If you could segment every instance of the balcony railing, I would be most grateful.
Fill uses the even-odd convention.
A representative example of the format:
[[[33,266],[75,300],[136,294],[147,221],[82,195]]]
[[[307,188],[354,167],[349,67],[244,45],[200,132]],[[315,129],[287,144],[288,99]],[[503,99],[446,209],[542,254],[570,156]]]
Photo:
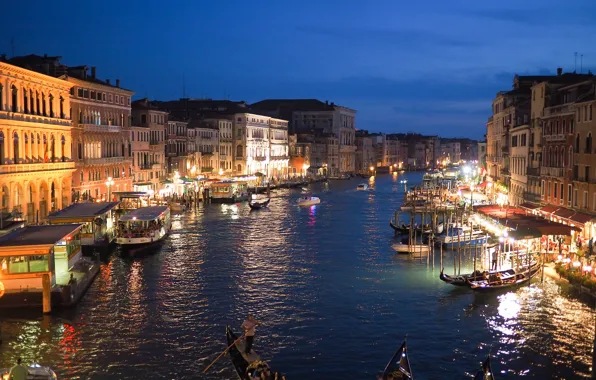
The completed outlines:
[[[71,120],[67,119],[62,119],[54,117],[45,116],[28,114],[3,111],[0,111],[0,119],[18,120],[19,121],[38,123],[66,126],[71,126],[72,124]]]
[[[124,162],[127,159],[123,156],[119,156],[121,157],[117,157],[95,158],[85,158],[84,160],[84,164],[87,165],[107,165]]]
[[[273,160],[282,160],[289,159],[289,156],[285,155],[282,155],[278,156],[271,156],[270,159]]]
[[[563,177],[564,175],[564,168],[554,167],[544,167],[544,166],[540,168],[540,175],[546,176],[557,177]]]
[[[562,141],[566,140],[566,135],[562,134],[559,134],[555,135],[543,135],[544,140],[547,141]]]
[[[42,163],[20,164],[14,164],[0,165],[0,174],[17,173],[28,172],[43,171],[62,170],[75,169],[75,162],[58,162],[56,163]]]
[[[155,163],[151,165],[151,168],[154,169],[161,169],[162,167],[163,166],[159,163]]]
[[[572,114],[575,112],[574,111],[570,104],[565,104],[561,105],[544,108],[544,116],[547,117],[557,115],[568,114]]]
[[[122,127],[121,126],[111,125],[105,125],[87,124],[83,124],[83,128],[85,132],[103,132],[114,133],[118,133],[122,131]]]

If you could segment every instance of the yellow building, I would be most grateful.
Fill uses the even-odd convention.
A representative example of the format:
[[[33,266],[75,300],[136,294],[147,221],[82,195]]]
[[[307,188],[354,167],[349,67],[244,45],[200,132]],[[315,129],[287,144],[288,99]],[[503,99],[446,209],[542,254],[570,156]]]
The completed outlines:
[[[50,211],[60,209],[70,204],[72,175],[75,169],[75,165],[71,158],[72,140],[71,135],[70,100],[69,93],[72,85],[66,81],[0,61],[0,186],[2,211],[24,218],[31,223],[45,219]]]

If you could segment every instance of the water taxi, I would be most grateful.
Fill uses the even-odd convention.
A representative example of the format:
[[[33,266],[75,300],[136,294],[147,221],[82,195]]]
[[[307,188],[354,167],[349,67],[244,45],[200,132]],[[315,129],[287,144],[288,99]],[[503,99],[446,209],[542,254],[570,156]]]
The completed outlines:
[[[448,234],[444,234],[437,237],[437,244],[442,244],[449,248],[455,247],[459,244],[465,245],[484,244],[488,241],[488,234],[481,230],[473,230],[457,227],[450,230]]]
[[[297,201],[298,206],[310,206],[320,204],[321,200],[317,197],[311,196],[301,196]]]
[[[369,185],[365,183],[360,183],[362,184],[357,185],[357,190],[360,191],[365,191],[369,189]]]
[[[161,241],[167,235],[171,228],[170,211],[169,206],[154,206],[152,207],[144,207],[131,211],[120,218],[118,225],[116,242],[120,245],[125,246],[135,246],[149,244]]]

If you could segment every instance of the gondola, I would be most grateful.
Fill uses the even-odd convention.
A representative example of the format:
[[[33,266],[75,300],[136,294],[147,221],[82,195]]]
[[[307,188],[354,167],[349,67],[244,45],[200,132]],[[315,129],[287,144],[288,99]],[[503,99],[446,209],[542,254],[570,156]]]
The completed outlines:
[[[397,225],[392,221],[394,220],[390,220],[389,224],[392,229],[397,233],[403,234],[407,234],[410,230],[410,226],[402,223],[401,227]],[[426,225],[420,226],[415,227],[415,231],[418,233],[424,233],[425,230],[429,230],[431,228],[430,227],[427,223]]]
[[[230,346],[228,353],[240,380],[250,380],[255,371],[259,374],[264,373],[268,374],[267,380],[275,380],[275,373],[270,368],[268,364],[261,360],[254,350],[251,350],[250,354],[243,353],[244,349],[244,340],[240,339],[237,343],[238,338],[231,329],[230,326],[226,326],[226,333],[227,345]],[[278,379],[282,378],[281,374],[278,373]]]
[[[475,281],[468,279],[467,281],[470,288],[476,291],[493,291],[518,286],[529,282],[540,269],[540,263],[536,262],[532,266],[524,268],[518,271],[512,269],[505,271],[498,272],[501,278],[495,281],[490,278],[487,280],[475,280]]]
[[[265,198],[267,199],[251,199],[249,202],[249,207],[253,210],[258,210],[267,207],[270,202],[270,198]]]
[[[478,372],[474,378],[474,380],[495,380],[495,378],[491,367],[490,358],[490,353],[482,364],[482,369]]]
[[[473,279],[482,278],[482,272],[478,271],[474,273],[467,274],[456,276],[451,276],[444,274],[444,268],[442,268],[440,274],[439,278],[443,281],[449,284],[457,286],[468,286],[468,279]]]
[[[407,340],[406,338],[397,351],[393,356],[385,368],[382,375],[383,380],[391,378],[395,380],[413,380],[413,376],[407,354]]]

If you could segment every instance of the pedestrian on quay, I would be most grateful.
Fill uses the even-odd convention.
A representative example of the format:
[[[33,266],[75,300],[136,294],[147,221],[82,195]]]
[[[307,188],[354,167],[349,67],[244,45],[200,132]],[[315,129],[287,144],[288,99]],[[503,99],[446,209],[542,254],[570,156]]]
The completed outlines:
[[[17,360],[17,365],[13,366],[10,370],[8,378],[10,380],[27,380],[28,376],[28,370],[21,364],[23,359],[19,358]]]
[[[249,314],[247,320],[241,325],[245,332],[245,339],[246,345],[245,350],[245,354],[249,354],[252,348],[257,325],[260,325],[260,322],[256,320],[252,314]]]
[[[491,270],[495,271],[496,269],[497,271],[498,257],[498,249],[495,249],[492,253],[492,265]]]

